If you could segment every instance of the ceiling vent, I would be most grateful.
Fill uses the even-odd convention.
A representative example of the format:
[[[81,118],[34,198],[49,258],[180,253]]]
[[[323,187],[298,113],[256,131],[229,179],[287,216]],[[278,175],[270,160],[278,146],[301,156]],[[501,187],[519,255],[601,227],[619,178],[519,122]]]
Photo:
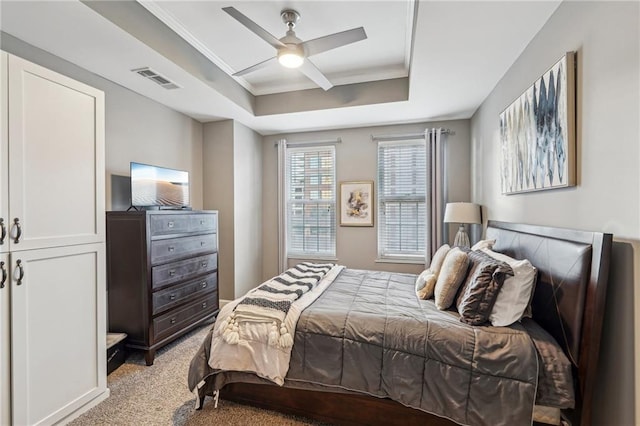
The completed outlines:
[[[147,67],[141,68],[132,70],[132,72],[136,72],[140,75],[153,81],[161,86],[166,89],[176,89],[182,87],[177,84],[171,81],[167,78],[159,74],[153,70]]]

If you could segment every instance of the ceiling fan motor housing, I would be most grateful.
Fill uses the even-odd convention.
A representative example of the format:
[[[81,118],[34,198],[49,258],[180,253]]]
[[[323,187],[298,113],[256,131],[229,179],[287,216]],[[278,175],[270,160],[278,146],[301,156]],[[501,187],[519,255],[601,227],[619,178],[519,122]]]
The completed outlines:
[[[294,28],[300,18],[300,14],[296,11],[291,9],[286,9],[281,12],[281,17],[284,23],[288,26],[290,30]]]

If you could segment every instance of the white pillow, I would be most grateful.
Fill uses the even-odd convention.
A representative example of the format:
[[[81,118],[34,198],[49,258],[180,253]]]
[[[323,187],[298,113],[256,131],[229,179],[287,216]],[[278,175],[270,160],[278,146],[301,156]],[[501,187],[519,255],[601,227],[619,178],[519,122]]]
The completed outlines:
[[[492,249],[496,242],[495,238],[492,240],[481,240],[479,241],[471,247],[471,250],[474,251],[481,250],[485,248],[488,249]]]
[[[495,259],[505,262],[514,270],[514,277],[509,277],[505,280],[490,314],[489,320],[493,326],[508,326],[521,319],[530,303],[537,272],[536,268],[527,260],[517,260],[503,254],[494,252],[487,248],[480,250],[482,251]]]

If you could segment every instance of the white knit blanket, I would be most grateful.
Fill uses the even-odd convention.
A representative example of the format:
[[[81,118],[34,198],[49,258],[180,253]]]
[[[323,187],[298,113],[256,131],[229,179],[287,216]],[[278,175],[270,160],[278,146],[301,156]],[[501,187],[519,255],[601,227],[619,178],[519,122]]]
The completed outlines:
[[[271,279],[250,291],[246,295],[227,304],[222,308],[215,323],[209,362],[211,368],[238,371],[248,371],[281,385],[288,370],[296,325],[301,312],[322,294],[344,267],[338,265],[305,263],[289,270],[277,277]],[[319,274],[319,269],[328,271],[315,279],[310,277]],[[251,299],[263,299],[269,302],[257,302]],[[300,284],[300,281],[311,285]]]
[[[241,340],[239,325],[244,322],[265,323],[271,324],[268,336],[268,344],[272,346],[291,347],[294,342],[289,329],[284,323],[292,304],[303,295],[313,289],[329,270],[333,269],[334,264],[318,264],[307,262],[303,262],[287,270],[281,274],[267,281],[251,291],[241,299],[229,317],[223,321],[220,327],[220,332],[228,344],[238,344]]]

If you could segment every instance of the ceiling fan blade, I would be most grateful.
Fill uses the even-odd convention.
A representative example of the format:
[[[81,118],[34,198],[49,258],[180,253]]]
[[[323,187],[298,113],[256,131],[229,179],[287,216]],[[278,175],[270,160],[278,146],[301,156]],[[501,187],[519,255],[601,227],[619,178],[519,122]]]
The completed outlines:
[[[306,41],[302,43],[306,56],[310,56],[352,43],[366,39],[367,36],[363,27],[360,27]]]
[[[258,63],[249,67],[232,74],[234,76],[241,76],[257,70],[265,67],[276,60],[277,58],[278,57],[273,57]]]
[[[279,39],[272,35],[257,24],[233,7],[224,7],[223,10],[265,41],[277,49],[286,46]]]
[[[333,87],[332,83],[328,80],[316,66],[307,58],[306,58],[303,64],[298,69],[305,75],[319,86],[326,91]]]

